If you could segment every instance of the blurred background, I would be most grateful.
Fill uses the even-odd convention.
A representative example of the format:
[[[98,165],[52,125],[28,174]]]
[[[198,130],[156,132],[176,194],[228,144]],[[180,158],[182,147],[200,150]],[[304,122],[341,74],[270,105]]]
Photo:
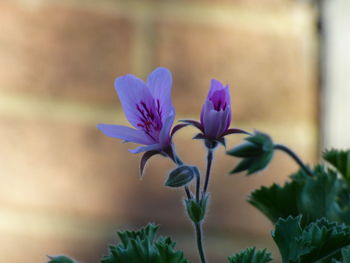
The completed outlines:
[[[92,263],[107,253],[107,243],[116,241],[115,230],[142,227],[150,221],[161,225],[161,234],[173,236],[178,245],[193,262],[197,260],[192,228],[183,211],[183,192],[163,187],[166,173],[174,166],[166,159],[157,156],[150,160],[143,181],[138,178],[139,156],[126,151],[133,146],[105,136],[95,128],[97,123],[127,124],[113,86],[115,77],[130,73],[145,79],[156,66],[168,67],[173,73],[173,99],[177,112],[177,119],[189,118],[198,119],[211,79],[215,78],[230,85],[233,109],[232,126],[250,130],[259,129],[272,135],[275,141],[289,145],[310,165],[316,162],[323,147],[350,147],[349,125],[350,71],[349,0],[339,0],[312,2],[292,0],[29,0],[0,0],[0,257],[10,263],[33,263],[46,261],[46,255],[68,254],[81,262]],[[275,182],[282,183],[297,167],[287,156],[277,154],[269,169],[249,178],[242,175],[226,176],[238,160],[224,155],[224,148],[217,151],[210,189],[212,193],[210,213],[205,223],[206,236],[205,241],[210,262],[225,262],[227,256],[249,246],[266,247],[271,250],[278,262],[278,254],[270,236],[272,227],[268,220],[245,202],[252,189]],[[197,132],[189,127],[177,133],[174,139],[179,154],[187,162],[204,169],[205,151],[200,142],[190,140]],[[228,148],[239,143],[243,137],[239,135],[229,137]]]

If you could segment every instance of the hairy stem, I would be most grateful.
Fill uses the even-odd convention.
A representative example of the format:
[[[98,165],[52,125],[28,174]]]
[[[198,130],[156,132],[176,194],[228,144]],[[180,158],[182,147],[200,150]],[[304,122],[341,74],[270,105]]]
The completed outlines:
[[[295,153],[289,148],[284,145],[280,144],[275,144],[274,147],[274,149],[280,150],[288,154],[294,161],[298,163],[298,164],[309,176],[313,176],[314,175],[312,171],[308,168],[298,156],[296,153]]]
[[[211,168],[213,159],[213,149],[208,149],[207,159],[207,163],[206,174],[204,186],[202,196],[203,198],[206,193],[208,189],[210,177]]]
[[[197,202],[201,201],[199,200],[200,196],[199,198],[200,194],[200,176],[198,175],[196,179],[196,200]]]
[[[192,199],[192,194],[188,187],[189,186],[184,186],[185,192],[188,200]]]
[[[196,222],[198,223],[194,223],[196,232],[196,237],[197,245],[201,262],[202,263],[206,263],[206,258],[205,253],[203,247],[202,227],[202,223],[200,222]]]

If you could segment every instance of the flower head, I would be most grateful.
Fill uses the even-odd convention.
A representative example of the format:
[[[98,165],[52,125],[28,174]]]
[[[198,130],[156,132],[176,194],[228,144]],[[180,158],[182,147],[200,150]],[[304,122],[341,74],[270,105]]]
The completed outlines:
[[[217,80],[211,80],[211,86],[208,95],[204,104],[201,112],[200,121],[203,131],[204,136],[209,139],[217,139],[221,138],[228,129],[230,125],[231,121],[231,108],[229,88],[228,85],[224,86]]]
[[[146,82],[130,74],[117,78],[115,82],[115,87],[127,119],[134,128],[119,125],[99,124],[97,126],[102,132],[108,136],[124,140],[127,142],[132,142],[145,145],[129,151],[133,153],[138,153],[148,151],[157,151],[161,152],[171,144],[170,130],[175,118],[175,111],[171,99],[172,76],[170,71],[161,67],[154,70],[148,77]]]
[[[176,131],[188,125],[191,125],[202,131],[193,138],[195,139],[201,139],[205,140],[205,145],[209,148],[215,148],[219,142],[220,143],[225,146],[225,137],[226,135],[238,133],[249,134],[249,133],[241,129],[235,128],[229,128],[231,121],[231,109],[230,94],[228,85],[224,86],[217,80],[213,79],[205,102],[202,107],[200,118],[200,122],[193,120],[181,120],[182,124],[179,124],[174,127],[173,131]]]

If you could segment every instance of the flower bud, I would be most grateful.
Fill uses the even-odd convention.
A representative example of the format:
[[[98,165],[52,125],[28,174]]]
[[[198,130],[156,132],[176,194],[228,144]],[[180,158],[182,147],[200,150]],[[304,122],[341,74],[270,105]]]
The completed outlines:
[[[220,82],[216,80],[212,80],[210,89],[208,95],[204,104],[203,105],[200,118],[201,120],[201,124],[205,137],[211,139],[216,139],[221,138],[228,129],[230,125],[231,121],[231,107],[229,90],[229,86],[223,86]]]
[[[274,144],[271,139],[269,135],[256,131],[254,134],[244,139],[248,142],[246,142],[241,144],[228,151],[227,154],[237,157],[242,158],[239,164],[230,172],[231,174],[240,172],[247,171],[247,175],[250,175],[266,168],[272,159],[274,150]]]
[[[171,171],[165,184],[166,186],[171,187],[181,187],[186,185],[193,180],[194,177],[199,176],[199,172],[197,167],[193,166],[181,165]]]

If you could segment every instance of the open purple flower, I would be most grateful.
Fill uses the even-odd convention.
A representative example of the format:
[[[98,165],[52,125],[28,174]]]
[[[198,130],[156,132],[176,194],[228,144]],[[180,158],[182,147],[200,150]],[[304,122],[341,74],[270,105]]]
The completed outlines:
[[[204,139],[209,142],[210,141],[212,142],[217,141],[223,144],[225,144],[224,136],[235,133],[248,133],[243,130],[239,129],[229,129],[231,121],[231,107],[229,87],[228,85],[225,86],[217,80],[213,79],[205,102],[203,105],[200,117],[200,122],[192,120],[182,120],[183,124],[180,124],[173,129],[179,129],[187,125],[192,125],[199,129],[202,132],[196,136],[195,139]],[[212,144],[216,146],[216,143]]]
[[[175,118],[175,111],[171,99],[172,78],[171,73],[168,69],[160,67],[156,69],[149,75],[146,83],[142,80],[130,74],[117,78],[115,82],[115,87],[127,119],[135,128],[131,128],[126,126],[105,124],[98,124],[97,128],[101,130],[105,135],[123,140],[127,142],[131,142],[145,145],[129,151],[133,153],[148,152],[162,152],[169,148],[171,144],[170,130]]]

